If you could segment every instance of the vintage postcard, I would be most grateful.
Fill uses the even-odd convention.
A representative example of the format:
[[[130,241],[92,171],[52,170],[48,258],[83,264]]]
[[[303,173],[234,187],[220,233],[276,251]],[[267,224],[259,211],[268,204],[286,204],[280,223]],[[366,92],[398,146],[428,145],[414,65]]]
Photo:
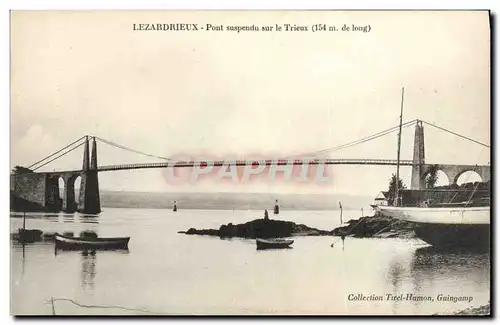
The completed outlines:
[[[490,315],[491,95],[491,19],[489,11],[166,11],[10,11],[11,94],[10,220],[11,284],[11,315],[285,315],[385,315]]]

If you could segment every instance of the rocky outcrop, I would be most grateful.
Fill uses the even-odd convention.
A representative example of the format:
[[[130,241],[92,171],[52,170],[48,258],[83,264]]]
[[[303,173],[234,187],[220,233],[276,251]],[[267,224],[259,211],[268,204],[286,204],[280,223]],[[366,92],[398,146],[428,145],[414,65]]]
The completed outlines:
[[[438,313],[431,315],[434,316],[491,316],[491,306],[490,301],[487,305],[483,305],[478,307],[471,307],[457,312],[451,313]]]
[[[485,305],[478,307],[472,307],[453,314],[453,315],[462,316],[486,316],[491,315],[491,307],[489,302],[487,305]]]
[[[178,231],[181,233],[192,235],[202,235],[217,236],[223,238],[230,238],[234,237],[245,238],[274,238],[296,236],[350,236],[360,238],[367,238],[371,237],[378,238],[410,238],[414,237],[413,227],[410,223],[378,215],[348,221],[346,226],[339,227],[331,231],[318,229],[309,227],[303,224],[299,224],[289,221],[267,219],[256,219],[243,224],[232,224],[222,225],[217,229],[199,229],[191,228],[186,231]]]
[[[409,238],[414,237],[413,227],[410,223],[392,218],[378,215],[377,216],[361,217],[363,218],[348,221],[347,226],[339,227],[333,230],[333,234],[337,236],[350,236],[360,238],[367,238],[371,237],[380,238],[389,238],[400,237]]]
[[[204,229],[198,230],[194,228],[191,228],[187,231],[181,231],[178,233],[184,233],[190,235],[203,235],[218,236],[222,238],[230,238],[234,237],[245,238],[274,238],[296,236],[324,236],[333,235],[332,231],[321,230],[309,227],[303,224],[297,224],[290,221],[286,221],[267,219],[256,219],[246,223],[233,225],[232,223],[225,225],[221,225],[218,230],[216,229]]]

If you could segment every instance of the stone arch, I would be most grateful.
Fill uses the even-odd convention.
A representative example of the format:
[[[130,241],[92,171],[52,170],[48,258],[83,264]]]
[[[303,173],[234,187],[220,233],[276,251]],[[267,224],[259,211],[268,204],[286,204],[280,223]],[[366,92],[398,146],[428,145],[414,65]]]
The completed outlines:
[[[59,196],[62,198],[64,194],[65,183],[66,183],[64,178],[63,175],[58,175],[58,180]]]
[[[62,205],[62,209],[64,212],[71,213],[75,212],[77,208],[75,197],[75,181],[79,174],[68,173],[62,175],[64,184],[63,195]]]
[[[73,185],[73,187],[75,195],[75,202],[78,206],[80,199],[80,193],[81,189],[82,175],[78,174],[80,175],[76,175]]]
[[[452,181],[446,172],[438,167],[437,169],[437,173],[438,179],[435,185],[436,187],[438,186],[442,186],[451,185]],[[427,179],[430,175],[431,169],[429,168],[422,176],[424,186],[427,188]],[[446,180],[444,183],[442,181]]]
[[[46,198],[45,207],[48,212],[59,212],[61,209],[62,203],[59,180],[60,180],[60,175],[54,174],[47,174],[46,183]]]
[[[473,169],[468,169],[460,171],[455,177],[454,182],[454,183],[458,185],[463,185],[461,184],[467,183],[482,182],[483,178],[480,172],[480,171]]]

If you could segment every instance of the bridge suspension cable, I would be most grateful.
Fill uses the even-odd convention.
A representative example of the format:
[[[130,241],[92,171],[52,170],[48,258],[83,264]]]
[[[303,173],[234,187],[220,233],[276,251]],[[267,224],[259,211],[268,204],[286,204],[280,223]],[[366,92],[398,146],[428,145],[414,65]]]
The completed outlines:
[[[373,140],[380,137],[384,136],[397,130],[398,130],[399,126],[399,125],[393,127],[379,132],[370,136],[366,137],[338,146],[326,149],[325,149],[315,152],[308,154],[311,156],[316,156],[324,153],[336,151],[343,149],[363,143],[369,141]],[[416,119],[409,121],[402,124],[403,127],[407,127],[413,125],[418,120]]]
[[[75,147],[61,154],[54,158],[39,166],[33,169],[33,171],[35,171],[46,165],[59,158],[80,147],[86,143],[84,142],[82,142],[82,143]]]
[[[363,138],[341,145],[321,150],[307,154],[307,156],[317,156],[329,152],[333,152],[367,142],[381,137],[398,130],[399,125]],[[82,140],[87,136],[83,136],[48,156],[34,163],[27,168],[31,168],[38,166],[32,170],[37,170],[57,159],[82,146],[86,142],[83,142],[73,148],[70,148]],[[97,136],[93,137],[101,142],[120,149],[134,153],[163,160],[171,161],[171,158],[164,157],[151,154],[130,148],[102,138]],[[488,148],[490,148],[490,146],[468,137],[459,134],[442,127],[420,120],[415,119],[404,123],[403,122],[402,127],[407,127],[412,125],[419,121],[438,129],[452,134]],[[285,158],[292,158],[306,155],[292,155]],[[62,152],[69,148],[66,152]],[[42,162],[46,162],[40,165]],[[53,159],[48,160],[49,158]]]
[[[95,136],[96,139],[104,143],[121,149],[127,151],[155,158],[165,160],[171,160],[171,158],[164,157],[151,154],[143,152],[124,146],[108,140]]]
[[[457,133],[436,125],[425,121],[421,121],[424,123],[428,125],[446,132],[450,133],[454,135],[465,139],[480,145],[490,148],[490,146],[473,139],[459,134]]]
[[[36,162],[29,166],[28,167],[28,168],[32,169],[31,168],[48,159],[52,157],[66,149],[77,143],[85,138],[87,136],[82,136],[82,137],[74,141],[68,145],[50,155]],[[47,163],[35,168],[35,170],[46,165]],[[49,161],[50,162],[60,157],[59,155],[58,157]],[[70,150],[71,151],[78,147],[78,146]]]

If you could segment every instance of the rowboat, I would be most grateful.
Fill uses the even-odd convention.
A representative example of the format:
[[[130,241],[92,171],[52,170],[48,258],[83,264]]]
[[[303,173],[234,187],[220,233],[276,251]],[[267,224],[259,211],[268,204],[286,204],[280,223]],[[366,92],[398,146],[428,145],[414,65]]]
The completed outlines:
[[[294,240],[276,239],[262,239],[258,238],[256,239],[257,249],[263,249],[284,248],[289,248],[290,245],[293,244]]]
[[[55,233],[54,237],[56,248],[79,249],[83,248],[84,249],[128,249],[128,244],[130,237],[101,238],[68,237]]]

